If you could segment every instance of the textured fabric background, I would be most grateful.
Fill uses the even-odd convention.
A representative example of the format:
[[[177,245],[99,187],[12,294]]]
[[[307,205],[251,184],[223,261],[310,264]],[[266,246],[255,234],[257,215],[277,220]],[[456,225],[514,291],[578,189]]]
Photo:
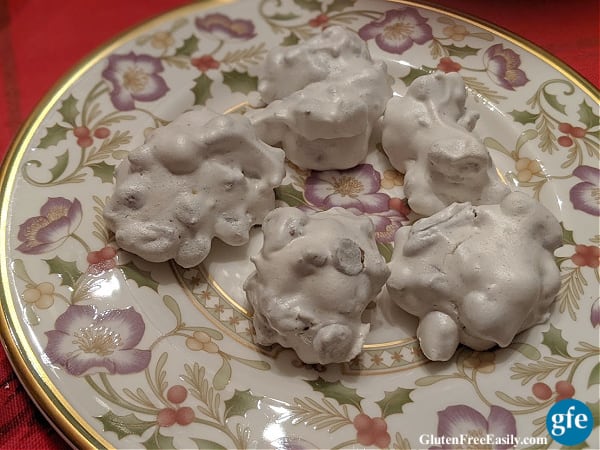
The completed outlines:
[[[149,18],[191,1],[182,0],[0,0],[0,160],[2,160],[15,133],[47,91],[76,63],[113,36]],[[568,64],[598,87],[599,83],[599,24],[598,0],[561,1],[555,0],[438,0],[438,4],[494,23],[533,42]],[[66,444],[38,411],[20,384],[4,353],[0,348],[0,449],[66,449]]]

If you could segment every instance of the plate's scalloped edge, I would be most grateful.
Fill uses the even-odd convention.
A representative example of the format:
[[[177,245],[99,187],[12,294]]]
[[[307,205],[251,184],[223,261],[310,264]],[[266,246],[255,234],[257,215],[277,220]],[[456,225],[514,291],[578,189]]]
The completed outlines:
[[[0,272],[0,337],[9,359],[19,379],[34,402],[58,432],[69,444],[78,449],[112,448],[113,446],[86,422],[69,404],[48,378],[40,362],[32,352],[22,349],[19,344],[26,341],[25,332],[18,322],[14,303],[9,304],[9,282],[8,265],[1,264]],[[1,238],[7,234],[7,219],[9,207],[8,194],[12,189],[21,160],[38,127],[67,90],[94,65],[126,42],[142,34],[153,27],[185,14],[233,3],[237,0],[206,0],[180,7],[135,25],[121,33],[85,57],[54,85],[39,103],[17,132],[0,167],[0,258],[7,255],[7,242]],[[472,24],[514,44],[543,61],[572,82],[596,103],[600,102],[600,90],[575,70],[548,52],[528,40],[479,18],[433,3],[408,0],[387,0],[391,2],[412,6],[446,15]]]

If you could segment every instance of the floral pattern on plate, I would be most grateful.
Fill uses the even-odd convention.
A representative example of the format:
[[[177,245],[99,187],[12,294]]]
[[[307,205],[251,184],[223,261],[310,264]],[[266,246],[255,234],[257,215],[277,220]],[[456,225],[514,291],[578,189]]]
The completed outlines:
[[[36,363],[29,366],[54,387],[29,386],[42,396],[70,405],[69,413],[55,408],[46,412],[55,420],[64,415],[90,445],[129,448],[335,448],[358,446],[401,449],[436,445],[434,437],[493,433],[507,440],[498,442],[496,448],[508,448],[524,437],[537,438],[541,448],[553,446],[545,428],[545,414],[556,400],[573,397],[584,401],[598,418],[598,373],[599,279],[598,192],[599,128],[594,99],[577,82],[493,30],[431,8],[375,1],[260,0],[208,8],[199,4],[152,22],[152,26],[130,33],[112,53],[102,53],[80,78],[70,80],[29,137],[17,143],[11,169],[15,179],[3,197],[6,255],[3,268],[4,310],[17,339],[14,345]],[[367,41],[374,56],[386,60],[399,93],[418,76],[437,70],[460,73],[469,89],[469,105],[482,115],[476,129],[507,181],[546,204],[562,222],[564,246],[556,253],[563,282],[550,320],[521,334],[510,347],[478,353],[462,347],[450,362],[426,363],[414,337],[414,322],[398,311],[368,311],[380,320],[360,357],[345,365],[305,366],[290,351],[254,346],[248,309],[239,285],[252,269],[247,260],[257,243],[234,249],[219,245],[201,266],[185,270],[173,264],[152,264],[118,250],[100,214],[112,189],[115,166],[155,128],[167,123],[187,108],[202,104],[223,112],[238,108],[257,87],[259,65],[272,45],[294,45],[334,23],[350,27]],[[288,164],[286,181],[276,190],[279,201],[313,211],[342,206],[374,220],[380,252],[390,258],[394,234],[411,216],[402,192],[403,176],[391,168],[376,141],[364,164],[346,171],[310,172]],[[598,447],[592,435],[586,444]],[[419,440],[431,435],[430,444]]]

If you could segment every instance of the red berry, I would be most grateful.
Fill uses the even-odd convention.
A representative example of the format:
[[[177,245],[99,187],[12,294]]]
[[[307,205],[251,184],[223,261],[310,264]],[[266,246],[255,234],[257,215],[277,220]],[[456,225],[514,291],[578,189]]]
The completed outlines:
[[[573,127],[568,123],[560,123],[558,126],[559,131],[566,134],[571,134]]]
[[[374,433],[379,434],[380,434],[387,431],[387,424],[383,418],[379,417],[372,419],[372,429]]]
[[[90,131],[87,127],[83,126],[78,126],[80,127],[75,127],[73,130],[74,135],[79,138],[84,138],[89,137],[90,133]]]
[[[171,408],[165,408],[160,410],[157,416],[157,424],[162,427],[169,427],[176,423],[177,413],[175,409]]]
[[[391,443],[391,438],[389,434],[390,433],[385,432],[377,435],[374,443],[377,447],[382,448],[389,448],[389,444]]]
[[[195,418],[195,414],[191,407],[180,407],[176,412],[176,422],[180,425],[184,425],[182,426],[188,425],[193,422]]]
[[[367,446],[372,445],[375,441],[375,437],[373,434],[371,430],[364,430],[362,431],[358,431],[357,434],[356,438],[359,444]]]
[[[103,139],[109,136],[110,135],[110,131],[108,128],[104,127],[99,127],[94,131],[94,135],[96,138]]]
[[[95,264],[99,263],[102,259],[100,256],[98,251],[91,251],[93,252],[89,252],[87,256],[87,262],[90,264]]]
[[[367,415],[363,413],[361,413],[356,416],[353,421],[353,424],[356,430],[360,432],[369,430],[372,424],[372,419]]]
[[[552,396],[552,392],[551,388],[545,383],[540,382],[536,383],[532,386],[532,391],[533,395],[539,399],[543,400],[547,400]]]
[[[573,140],[568,136],[560,136],[557,140],[558,144],[564,147],[569,147],[573,145]]]
[[[556,382],[555,389],[558,395],[559,399],[570,398],[575,394],[575,389],[569,381],[563,380]]]
[[[98,252],[101,259],[105,260],[109,260],[115,257],[116,253],[116,251],[113,247],[109,246],[106,246]]]
[[[570,133],[573,137],[579,138],[583,138],[586,134],[586,130],[580,127],[573,127]]]
[[[93,143],[93,139],[90,137],[81,137],[77,139],[77,144],[82,148],[86,148],[92,145]]]
[[[175,385],[168,389],[167,394],[167,399],[171,402],[177,404],[184,402],[187,397],[188,391],[184,386],[179,385]]]
[[[388,203],[389,208],[395,210],[399,212],[403,212],[406,208],[406,207],[403,200],[399,198],[390,198],[389,202]]]

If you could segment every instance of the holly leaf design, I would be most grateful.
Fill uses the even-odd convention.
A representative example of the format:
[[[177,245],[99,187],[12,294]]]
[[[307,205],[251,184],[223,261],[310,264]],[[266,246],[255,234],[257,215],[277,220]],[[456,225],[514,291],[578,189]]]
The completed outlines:
[[[585,100],[579,105],[578,115],[579,113],[579,119],[581,123],[585,125],[587,129],[593,128],[599,125],[600,121],[600,117],[594,113],[594,110],[589,106]]]
[[[346,386],[339,381],[331,382],[327,381],[320,377],[315,380],[304,380],[316,391],[322,393],[325,397],[335,399],[340,405],[347,404],[352,405],[360,409],[360,405],[363,398],[357,394],[356,389],[350,388]]]
[[[410,67],[409,73],[405,76],[400,78],[407,87],[417,78],[432,72],[434,69],[424,66],[419,68]]]
[[[404,405],[414,401],[410,398],[410,394],[414,389],[407,389],[399,387],[395,390],[391,392],[384,392],[384,398],[376,403],[378,404],[382,412],[382,417],[386,417],[392,414],[398,413],[402,413]]]
[[[570,358],[570,355],[567,349],[567,342],[562,336],[562,330],[559,329],[550,324],[550,327],[548,331],[542,333],[543,337],[542,344],[546,345],[549,349],[553,355],[559,355],[565,357]]]
[[[384,258],[386,262],[390,262],[392,257],[393,251],[393,246],[391,243],[387,243],[377,242],[377,247],[379,251],[379,252]]]
[[[195,84],[191,89],[194,95],[194,105],[205,105],[207,101],[212,97],[210,90],[213,80],[203,73],[198,77],[193,80]]]
[[[522,111],[514,110],[509,113],[515,121],[524,125],[530,124],[534,124],[539,116],[539,114],[531,113],[527,111]]]
[[[447,51],[450,56],[454,56],[459,58],[463,58],[476,55],[480,49],[471,47],[467,45],[460,47],[452,44],[450,45],[445,45],[444,47]]]
[[[184,40],[182,45],[175,50],[175,56],[185,56],[189,57],[193,54],[198,50],[198,38],[192,34],[190,37]]]
[[[175,449],[174,442],[174,438],[170,436],[165,436],[160,433],[160,431],[157,431],[150,436],[147,440],[141,443],[147,449]]]
[[[263,397],[254,396],[249,389],[242,391],[235,389],[234,395],[228,400],[224,401],[225,407],[224,417],[227,419],[236,416],[240,416],[244,417],[247,412],[258,408],[258,403]]]
[[[61,115],[64,121],[74,127],[76,127],[76,119],[79,114],[79,111],[77,107],[77,99],[71,94],[68,98],[63,101],[61,107],[58,111]]]
[[[566,114],[566,106],[559,102],[557,95],[551,94],[544,90],[543,95],[548,104],[553,108],[563,114]]]
[[[595,367],[592,370],[589,376],[588,381],[588,388],[594,385],[600,384],[600,363],[597,363]]]
[[[134,435],[141,436],[145,431],[154,426],[156,426],[156,421],[145,421],[132,414],[121,416],[115,414],[111,411],[107,411],[104,415],[95,417],[97,419],[103,424],[103,430],[106,432],[112,432],[116,433],[118,438],[121,439],[127,436]],[[159,447],[151,447],[155,449]]]
[[[338,11],[342,11],[347,8],[354,6],[356,2],[356,0],[333,0],[333,2],[327,7],[326,12],[329,13]]]
[[[53,258],[48,260],[44,260],[49,267],[51,274],[56,274],[60,276],[61,280],[61,285],[72,287],[74,287],[77,280],[81,277],[82,273],[77,267],[75,261],[66,261],[57,256]]]
[[[69,161],[69,153],[70,152],[66,151],[60,155],[56,157],[56,162],[54,166],[49,170],[52,176],[50,182],[57,180],[65,171]]]
[[[577,245],[577,244],[574,238],[573,231],[566,228],[565,227],[563,222],[559,222],[562,230],[562,238],[563,244],[568,245]]]
[[[44,148],[44,149],[57,144],[63,140],[66,139],[66,135],[69,129],[58,124],[56,124],[51,127],[46,127],[46,134],[40,139],[40,143],[38,145],[39,148]]]
[[[132,261],[124,265],[119,266],[127,280],[132,280],[140,287],[147,287],[157,292],[158,286],[158,282],[153,279],[150,272],[144,271],[139,269]]]
[[[213,441],[197,438],[190,438],[196,445],[198,449],[205,450],[227,450],[227,447],[225,447]]]
[[[321,0],[294,0],[294,3],[299,6],[299,7],[308,11],[321,11],[321,4],[322,4]]]
[[[295,207],[307,204],[305,200],[302,192],[298,190],[291,184],[283,185],[275,188],[275,194],[277,199],[283,201],[289,205]]]
[[[531,360],[537,361],[541,358],[541,354],[538,349],[531,345],[526,343],[520,342],[513,342],[508,346],[512,349],[519,352],[524,356]]]
[[[280,46],[293,46],[298,44],[300,40],[298,36],[294,33],[290,33],[284,38],[280,44]]]
[[[104,162],[97,163],[88,165],[89,168],[92,169],[94,176],[98,177],[103,183],[107,183],[112,184],[115,167],[114,165],[110,165]]]
[[[223,83],[230,88],[231,92],[239,92],[245,94],[257,90],[258,82],[258,77],[252,76],[245,72],[241,72],[237,70],[233,70],[231,71],[222,73],[223,77]]]

